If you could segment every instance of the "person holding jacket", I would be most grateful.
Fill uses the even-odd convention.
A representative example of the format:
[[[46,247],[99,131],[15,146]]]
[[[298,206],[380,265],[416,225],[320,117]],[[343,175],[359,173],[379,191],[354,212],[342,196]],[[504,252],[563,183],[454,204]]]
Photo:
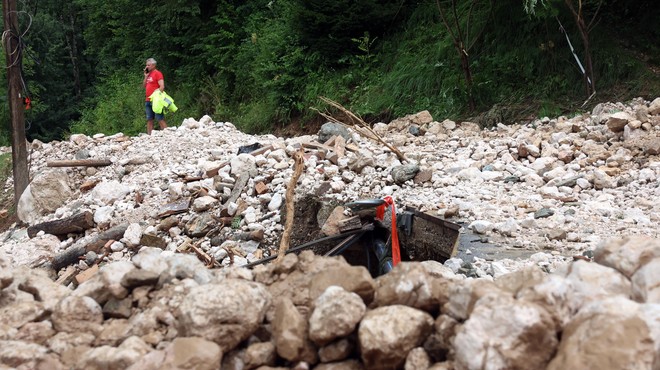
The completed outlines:
[[[157,90],[164,92],[164,79],[163,75],[156,67],[157,61],[153,58],[146,59],[146,65],[144,71],[144,75],[143,86],[145,87],[146,91],[145,109],[147,122],[147,134],[151,135],[154,125],[154,118],[158,121],[161,130],[167,128],[167,125],[164,119],[164,111],[159,114],[154,112],[151,100],[150,99],[151,95]]]

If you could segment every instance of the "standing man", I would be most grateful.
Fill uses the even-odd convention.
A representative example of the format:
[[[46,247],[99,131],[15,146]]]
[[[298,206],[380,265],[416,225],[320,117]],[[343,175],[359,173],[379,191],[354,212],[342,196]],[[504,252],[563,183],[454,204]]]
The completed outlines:
[[[152,108],[152,103],[149,98],[154,91],[159,88],[162,93],[164,90],[164,79],[163,75],[156,67],[157,61],[153,58],[146,59],[146,66],[144,70],[144,76],[143,85],[146,90],[146,95],[145,108],[147,123],[147,134],[151,135],[154,125],[154,117],[158,122],[161,130],[167,128],[167,125],[164,119],[164,114],[155,114]]]

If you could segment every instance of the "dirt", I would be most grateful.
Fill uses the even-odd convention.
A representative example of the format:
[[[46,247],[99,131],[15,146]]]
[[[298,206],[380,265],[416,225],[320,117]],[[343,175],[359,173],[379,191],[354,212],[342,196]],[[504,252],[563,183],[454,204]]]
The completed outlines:
[[[310,135],[317,134],[321,127],[326,121],[321,117],[317,117],[310,120],[303,120],[300,118],[294,118],[289,124],[283,125],[276,125],[273,130],[272,134],[279,137],[288,138],[300,136],[305,135]]]

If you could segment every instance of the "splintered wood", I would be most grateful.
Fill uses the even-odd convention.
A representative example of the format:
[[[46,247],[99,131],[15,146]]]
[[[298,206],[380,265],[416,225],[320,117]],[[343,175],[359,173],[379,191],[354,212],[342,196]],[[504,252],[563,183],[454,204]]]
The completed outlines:
[[[358,116],[342,106],[341,104],[332,100],[321,96],[320,100],[343,113],[348,121],[347,123],[335,118],[328,113],[325,113],[315,109],[320,115],[332,122],[340,124],[352,128],[361,135],[371,139],[377,141],[386,147],[394,153],[395,153],[399,160],[402,162],[406,160],[405,156],[394,146],[385,141],[363,120]]]
[[[339,220],[337,223],[337,228],[338,226],[339,231],[343,232],[351,230],[358,229],[362,227],[362,224],[359,216],[354,216],[343,220]]]
[[[304,152],[302,148],[297,151],[293,155],[295,162],[294,173],[291,178],[287,187],[286,196],[286,211],[287,211],[284,231],[282,236],[276,261],[277,264],[283,259],[285,254],[289,247],[290,239],[292,231],[294,219],[294,205],[295,189],[297,182],[301,175],[304,169]]]

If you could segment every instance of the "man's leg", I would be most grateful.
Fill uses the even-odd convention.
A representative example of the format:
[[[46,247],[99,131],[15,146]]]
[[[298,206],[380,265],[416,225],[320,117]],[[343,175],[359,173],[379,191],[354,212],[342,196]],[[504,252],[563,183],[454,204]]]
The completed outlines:
[[[147,101],[146,103],[145,101],[145,110],[147,122],[147,134],[150,135],[153,130],[154,124],[154,117],[155,115],[152,109],[152,105],[151,102]]]
[[[150,135],[153,130],[154,125],[154,121],[153,119],[149,119],[148,121],[147,119],[147,134]]]
[[[162,120],[159,120],[159,125],[161,130],[162,130],[168,127],[165,120],[164,119],[160,119]]]

